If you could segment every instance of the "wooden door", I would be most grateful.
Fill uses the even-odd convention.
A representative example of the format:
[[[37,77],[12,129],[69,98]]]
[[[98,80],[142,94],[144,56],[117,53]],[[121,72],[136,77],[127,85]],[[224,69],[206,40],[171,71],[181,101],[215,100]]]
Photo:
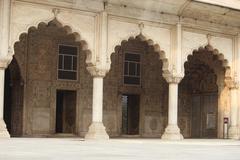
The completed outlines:
[[[202,104],[202,137],[207,138],[216,138],[217,136],[217,106],[218,98],[217,94],[211,94],[207,95],[203,95],[202,98],[201,102]]]
[[[75,132],[75,128],[76,112],[76,92],[74,91],[65,91],[64,98],[63,115],[63,133],[73,133]]]
[[[201,111],[201,96],[197,95],[194,95],[192,98],[192,112],[191,129],[191,137],[194,138],[200,138],[201,136],[201,113],[200,115]]]
[[[214,94],[209,94],[193,95],[192,100],[192,109],[191,128],[191,137],[194,138],[216,138],[217,136],[217,113],[218,101],[218,97],[216,93],[212,93]]]

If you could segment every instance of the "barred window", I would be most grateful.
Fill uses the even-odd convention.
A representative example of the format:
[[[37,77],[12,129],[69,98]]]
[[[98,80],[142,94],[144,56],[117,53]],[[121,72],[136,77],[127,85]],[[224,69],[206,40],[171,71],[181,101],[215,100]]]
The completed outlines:
[[[59,50],[58,59],[59,57],[58,64],[58,79],[71,80],[77,80],[77,67],[78,51],[78,47],[74,46],[63,45],[59,45]]]
[[[140,54],[134,53],[125,53],[124,62],[124,84],[140,85],[140,58],[141,60]]]

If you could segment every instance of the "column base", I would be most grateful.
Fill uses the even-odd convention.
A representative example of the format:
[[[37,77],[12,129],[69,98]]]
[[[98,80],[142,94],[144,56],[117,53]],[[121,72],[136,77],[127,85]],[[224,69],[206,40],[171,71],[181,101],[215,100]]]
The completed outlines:
[[[3,119],[0,119],[0,138],[10,138],[10,135],[6,127],[6,125]]]
[[[180,134],[180,130],[178,126],[176,125],[168,125],[165,130],[164,134],[162,135],[161,139],[166,140],[182,140],[184,139],[181,133]]]
[[[104,123],[94,122],[89,126],[89,129],[86,135],[85,134],[85,139],[88,140],[108,140],[109,138],[108,134],[107,133],[103,124]]]
[[[238,131],[238,127],[236,126],[230,126],[228,136],[229,139],[239,139]]]

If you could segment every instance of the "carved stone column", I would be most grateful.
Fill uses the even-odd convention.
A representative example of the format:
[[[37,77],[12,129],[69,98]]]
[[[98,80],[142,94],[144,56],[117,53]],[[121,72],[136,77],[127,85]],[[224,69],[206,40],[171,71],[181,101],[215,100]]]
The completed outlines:
[[[9,138],[10,136],[6,127],[6,125],[3,118],[4,114],[4,90],[5,74],[5,69],[9,63],[9,60],[6,59],[6,60],[1,59],[0,62],[0,138]]]
[[[229,134],[228,134],[230,139],[239,139],[238,128],[238,124],[237,126],[238,122],[238,93],[239,83],[236,81],[231,81],[228,83],[230,90],[231,103],[230,114],[230,123]]]
[[[183,138],[182,134],[180,132],[177,121],[178,119],[178,83],[181,81],[182,77],[172,76],[173,75],[166,77],[165,78],[169,84],[168,109],[168,124],[163,135],[162,134],[162,139],[171,140],[182,140]]]
[[[0,138],[6,138],[10,137],[10,136],[6,128],[6,125],[3,119],[4,109],[4,85],[5,69],[11,60],[12,57],[11,54],[13,52],[9,52],[9,40],[10,22],[11,4],[11,0],[3,0],[1,1],[0,2],[0,15],[3,17],[0,17],[1,22],[0,23]]]
[[[100,140],[109,139],[109,137],[106,131],[102,121],[103,119],[103,79],[107,71],[105,70],[99,69],[95,67],[88,67],[89,72],[90,72],[93,77],[93,91],[92,110],[92,122],[90,126],[89,127],[88,133],[85,135],[85,139],[93,139]]]

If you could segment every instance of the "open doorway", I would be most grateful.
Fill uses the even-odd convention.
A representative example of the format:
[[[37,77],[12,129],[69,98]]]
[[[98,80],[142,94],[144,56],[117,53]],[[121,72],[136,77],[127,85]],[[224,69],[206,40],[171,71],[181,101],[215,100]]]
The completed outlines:
[[[122,95],[122,134],[125,135],[138,135],[139,133],[139,111],[140,99],[139,95]]]
[[[219,116],[221,116],[221,112],[219,115],[219,100],[222,89],[221,85],[224,86],[224,82],[225,68],[222,67],[222,63],[217,56],[217,55],[212,53],[207,50],[202,50],[200,51],[196,51],[188,57],[188,61],[184,65],[185,71],[185,75],[179,85],[179,110],[180,128],[183,133],[185,138],[218,138],[221,132],[218,127],[221,127],[219,120]]]
[[[56,133],[64,133],[73,134],[75,133],[76,123],[76,91],[61,90],[57,90],[56,95],[57,99],[56,97]]]

